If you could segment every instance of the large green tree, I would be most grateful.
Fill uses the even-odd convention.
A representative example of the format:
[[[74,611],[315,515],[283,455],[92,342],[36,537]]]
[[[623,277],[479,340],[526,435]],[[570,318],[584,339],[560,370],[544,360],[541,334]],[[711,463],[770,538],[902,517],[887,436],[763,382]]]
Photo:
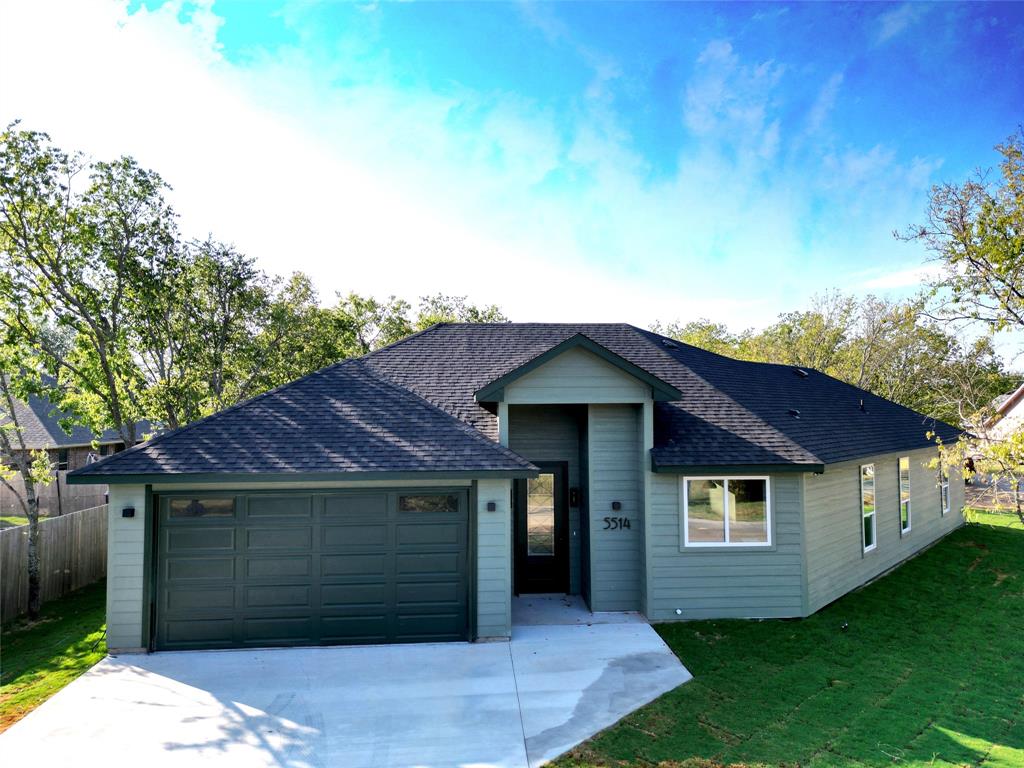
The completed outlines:
[[[0,267],[7,277],[8,297],[0,323],[39,356],[40,363],[74,385],[59,390],[61,404],[74,410],[95,433],[112,426],[129,446],[140,437],[135,424],[146,415],[145,382],[132,347],[132,327],[137,311],[160,294],[162,273],[177,257],[174,213],[164,197],[167,186],[157,173],[140,168],[131,158],[88,164],[79,156],[68,154],[51,144],[47,135],[11,125],[0,136]],[[54,348],[51,325],[70,333],[70,348]]]
[[[656,327],[661,332],[713,352],[753,361],[777,363],[817,369],[842,380],[919,411],[958,425],[968,421],[957,394],[966,382],[981,396],[991,399],[1013,385],[1014,377],[1007,372],[988,337],[965,343],[943,325],[928,316],[924,297],[897,302],[870,296],[860,300],[835,291],[816,298],[808,311],[784,313],[764,330],[733,333],[726,326],[706,320]]]
[[[932,188],[924,222],[896,236],[923,243],[939,268],[939,275],[931,287],[932,314],[954,325],[969,323],[986,327],[994,335],[1011,331],[1024,332],[1024,127],[995,147],[1001,158],[997,171],[981,171],[961,183],[946,182]],[[943,447],[943,457],[947,465],[970,458],[977,470],[989,476],[994,484],[1010,488],[1016,512],[1024,520],[1021,489],[1024,482],[1024,428],[1005,428],[994,405],[993,392],[972,377],[960,377],[950,397],[970,428],[970,433],[956,444]]]

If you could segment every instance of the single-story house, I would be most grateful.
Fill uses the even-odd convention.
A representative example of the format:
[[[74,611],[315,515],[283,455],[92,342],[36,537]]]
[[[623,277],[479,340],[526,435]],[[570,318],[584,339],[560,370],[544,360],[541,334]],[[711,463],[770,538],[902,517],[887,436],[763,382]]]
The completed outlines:
[[[579,593],[593,611],[635,611],[654,621],[722,617],[804,617],[900,563],[960,525],[963,489],[957,466],[945,477],[929,464],[938,454],[929,432],[954,441],[959,430],[815,371],[729,359],[626,324],[440,324],[361,358],[344,361],[69,474],[70,482],[110,484],[108,643],[114,650],[179,649],[497,639],[510,637],[513,596],[524,593]]]

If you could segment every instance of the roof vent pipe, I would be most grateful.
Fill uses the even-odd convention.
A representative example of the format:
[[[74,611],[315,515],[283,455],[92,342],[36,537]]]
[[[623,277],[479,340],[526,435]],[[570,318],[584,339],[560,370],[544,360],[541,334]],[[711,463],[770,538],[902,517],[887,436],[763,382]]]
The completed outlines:
[[[808,378],[809,375],[807,371],[800,368],[794,368],[793,370],[795,374],[801,378]]]
[[[861,398],[859,402],[859,410],[862,412],[866,413],[865,403],[864,402],[863,398]]]
[[[787,410],[789,414],[790,415],[796,418],[800,418],[800,413],[799,409],[791,408]]]

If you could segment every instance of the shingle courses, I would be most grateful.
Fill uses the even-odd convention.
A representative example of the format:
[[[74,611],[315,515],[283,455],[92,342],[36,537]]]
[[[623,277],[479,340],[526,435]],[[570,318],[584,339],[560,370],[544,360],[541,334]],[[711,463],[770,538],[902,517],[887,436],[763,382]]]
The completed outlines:
[[[497,444],[497,418],[474,399],[474,392],[579,333],[682,391],[682,401],[656,403],[654,460],[659,466],[760,465],[818,465],[878,453],[928,446],[928,430],[948,440],[957,437],[955,429],[810,369],[804,378],[788,366],[738,361],[677,342],[666,347],[665,337],[624,324],[441,324],[362,358],[338,363],[133,450],[90,466],[89,474],[141,474],[167,472],[423,471],[508,470],[531,466],[525,460]]]
[[[337,364],[133,449],[91,465],[78,473],[98,476],[118,474],[199,473],[383,472],[518,471],[532,467],[524,459],[491,441],[419,397],[379,377],[360,359]]]

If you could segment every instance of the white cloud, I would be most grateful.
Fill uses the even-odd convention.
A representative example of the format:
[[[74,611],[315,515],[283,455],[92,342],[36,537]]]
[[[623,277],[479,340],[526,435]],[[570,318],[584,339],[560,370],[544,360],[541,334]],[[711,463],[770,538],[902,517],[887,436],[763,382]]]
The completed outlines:
[[[386,65],[370,66],[363,55],[325,64],[306,48],[285,48],[238,64],[225,59],[215,39],[220,19],[205,5],[183,23],[176,5],[128,15],[121,4],[39,2],[7,5],[0,35],[0,120],[23,117],[27,127],[49,130],[58,144],[105,158],[127,152],[171,181],[184,232],[233,241],[271,272],[307,271],[328,300],[335,291],[414,297],[442,291],[498,303],[516,320],[623,320],[638,323],[708,316],[741,327],[766,323],[812,294],[836,285],[835,259],[857,252],[875,254],[892,248],[889,232],[909,219],[892,222],[873,212],[908,212],[928,166],[912,177],[885,148],[837,153],[818,178],[779,165],[784,143],[775,92],[785,68],[777,62],[749,63],[726,41],[712,41],[700,55],[680,119],[696,137],[679,158],[676,175],[649,182],[647,165],[609,103],[608,87],[620,74],[615,62],[570,44],[595,73],[571,125],[520,94],[471,92],[454,85],[442,93],[390,83]],[[814,195],[846,194],[853,217],[848,230],[807,228]],[[340,74],[356,85],[336,87]]]
[[[922,266],[918,266],[881,273],[863,281],[860,286],[869,290],[885,290],[925,288],[930,282],[940,276],[941,270],[937,265],[927,264]]]
[[[842,72],[836,72],[825,83],[820,90],[814,104],[811,109],[807,119],[808,130],[813,133],[819,130],[831,112],[835,105],[844,76]]]
[[[908,2],[879,15],[877,19],[878,27],[875,39],[876,44],[882,44],[898,36],[909,27],[915,23],[927,13],[929,9],[926,3]]]

